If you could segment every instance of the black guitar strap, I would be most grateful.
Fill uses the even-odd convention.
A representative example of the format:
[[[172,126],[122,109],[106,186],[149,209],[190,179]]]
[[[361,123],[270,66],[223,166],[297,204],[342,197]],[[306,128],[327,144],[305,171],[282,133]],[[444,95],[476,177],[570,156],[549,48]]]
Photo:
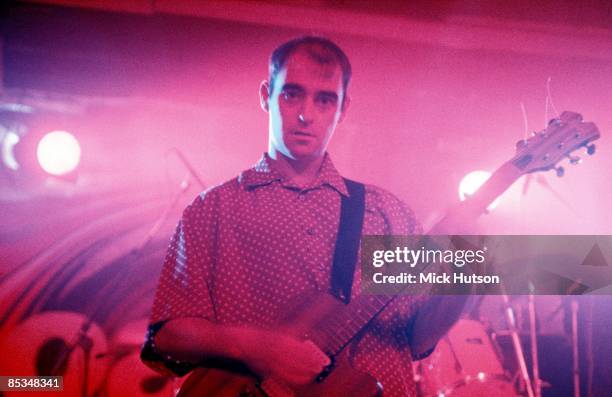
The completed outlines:
[[[365,208],[365,185],[345,178],[343,178],[349,193],[349,197],[342,196],[341,201],[341,209],[339,225],[333,261],[331,276],[331,293],[347,305],[350,302],[351,292],[363,224]]]

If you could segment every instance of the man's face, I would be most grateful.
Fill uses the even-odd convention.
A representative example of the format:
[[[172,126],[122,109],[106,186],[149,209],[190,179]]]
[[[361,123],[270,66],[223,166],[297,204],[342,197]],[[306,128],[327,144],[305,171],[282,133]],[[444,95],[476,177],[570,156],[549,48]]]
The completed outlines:
[[[343,117],[348,99],[342,107],[343,93],[341,68],[337,63],[321,64],[312,59],[303,49],[297,49],[288,59],[284,67],[278,74],[275,80],[273,92],[268,95],[267,84],[261,86],[262,105],[269,114],[269,143],[271,151],[278,151],[290,158],[298,160],[323,156],[337,124]]]

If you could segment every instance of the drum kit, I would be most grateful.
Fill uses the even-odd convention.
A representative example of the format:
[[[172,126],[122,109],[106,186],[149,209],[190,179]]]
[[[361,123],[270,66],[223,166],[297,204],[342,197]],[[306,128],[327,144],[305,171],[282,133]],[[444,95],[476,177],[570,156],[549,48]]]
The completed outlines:
[[[542,386],[551,386],[539,378],[536,339],[548,333],[564,333],[563,338],[571,338],[575,353],[577,349],[577,305],[564,305],[560,296],[514,297],[512,301],[495,296],[482,297],[470,312],[472,318],[461,318],[438,343],[433,353],[427,358],[414,364],[419,397],[512,397],[517,396],[542,397]],[[0,342],[0,373],[9,374],[63,375],[64,379],[64,396],[119,396],[150,397],[173,396],[180,386],[177,381],[160,375],[141,363],[139,353],[148,323],[147,319],[129,322],[113,333],[109,343],[101,328],[82,314],[62,311],[49,311],[31,316],[4,336]],[[531,357],[527,357],[520,341],[531,337]],[[506,338],[511,339],[510,348],[502,350],[499,342]],[[563,311],[570,313],[572,326],[564,325]],[[507,318],[505,326],[499,319],[502,314]],[[577,369],[577,357],[573,356],[573,368]],[[525,307],[530,308],[527,316],[523,314]],[[530,372],[526,364],[526,357],[531,364]]]
[[[578,304],[571,298],[556,296],[515,296],[511,298],[503,296],[478,296],[478,301],[470,308],[468,317],[460,319],[438,343],[433,353],[428,357],[414,364],[415,376],[419,397],[513,397],[517,396],[540,397],[546,395],[580,396],[579,380],[577,316]],[[573,395],[571,390],[555,388],[554,379],[541,380],[540,369],[542,362],[538,356],[538,343],[548,339],[568,341],[562,345],[571,346],[572,353],[567,356],[567,377],[573,376]],[[530,349],[524,349],[522,345],[528,345]]]
[[[0,342],[0,374],[5,375],[30,375],[43,376],[48,375],[63,376],[63,394],[68,396],[93,395],[101,386],[104,379],[102,370],[108,366],[108,346],[105,334],[98,325],[86,321],[84,316],[78,313],[62,311],[48,311],[31,316],[9,331]],[[5,396],[20,396],[25,393],[4,391]],[[27,396],[36,395],[36,392],[26,392]],[[39,392],[44,397],[49,392]]]
[[[64,388],[62,395],[69,396],[100,396],[165,397],[174,396],[178,386],[172,378],[162,376],[144,365],[140,360],[139,354],[148,322],[144,319],[127,323],[113,335],[109,342],[103,330],[80,313],[61,311],[47,311],[30,317],[4,335],[0,343],[0,372],[4,375],[13,375],[34,374],[38,376],[53,375],[62,375]],[[5,391],[1,396],[19,396],[24,393]],[[27,392],[28,396],[36,396],[36,392]],[[41,396],[46,396],[49,392],[41,392]]]
[[[511,379],[502,366],[500,350],[495,346],[495,340],[491,338],[492,333],[487,330],[482,322],[462,318],[454,326],[439,342],[434,352],[427,358],[417,363],[419,372],[418,384],[422,396],[443,397],[449,396],[464,397],[471,396],[510,397],[516,395]]]

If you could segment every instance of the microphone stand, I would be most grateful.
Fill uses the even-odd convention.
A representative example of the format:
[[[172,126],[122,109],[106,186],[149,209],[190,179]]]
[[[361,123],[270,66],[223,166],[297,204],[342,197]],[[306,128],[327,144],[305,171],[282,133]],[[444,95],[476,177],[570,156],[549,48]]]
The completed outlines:
[[[166,156],[172,153],[176,154],[176,155],[188,171],[179,185],[180,189],[176,193],[172,200],[163,212],[158,218],[145,237],[142,243],[132,250],[132,253],[137,253],[143,250],[159,230],[167,219],[173,209],[177,204],[183,194],[191,187],[190,178],[194,178],[202,190],[206,190],[206,186],[195,169],[183,153],[177,148],[173,147],[166,152]]]
[[[189,189],[190,185],[190,177],[191,173],[187,173],[179,185],[180,189],[176,192],[174,196],[168,205],[157,219],[156,221],[147,234],[141,244],[136,247],[132,249],[131,253],[136,254],[140,252],[148,245],[155,235],[159,230],[167,219],[170,214],[172,210],[177,204],[183,194]]]
[[[193,177],[203,190],[206,188],[206,184],[204,183],[195,169],[191,164],[183,153],[177,148],[174,147],[168,150],[166,154],[175,153],[179,159],[187,169],[190,175]]]

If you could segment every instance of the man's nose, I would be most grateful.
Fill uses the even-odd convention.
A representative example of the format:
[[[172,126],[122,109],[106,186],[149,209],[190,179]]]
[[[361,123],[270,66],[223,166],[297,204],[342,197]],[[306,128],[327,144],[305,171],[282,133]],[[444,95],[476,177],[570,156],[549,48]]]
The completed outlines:
[[[301,108],[301,110],[298,116],[298,121],[304,125],[308,125],[312,123],[313,119],[314,111],[315,111],[313,102],[309,100],[305,100]]]

